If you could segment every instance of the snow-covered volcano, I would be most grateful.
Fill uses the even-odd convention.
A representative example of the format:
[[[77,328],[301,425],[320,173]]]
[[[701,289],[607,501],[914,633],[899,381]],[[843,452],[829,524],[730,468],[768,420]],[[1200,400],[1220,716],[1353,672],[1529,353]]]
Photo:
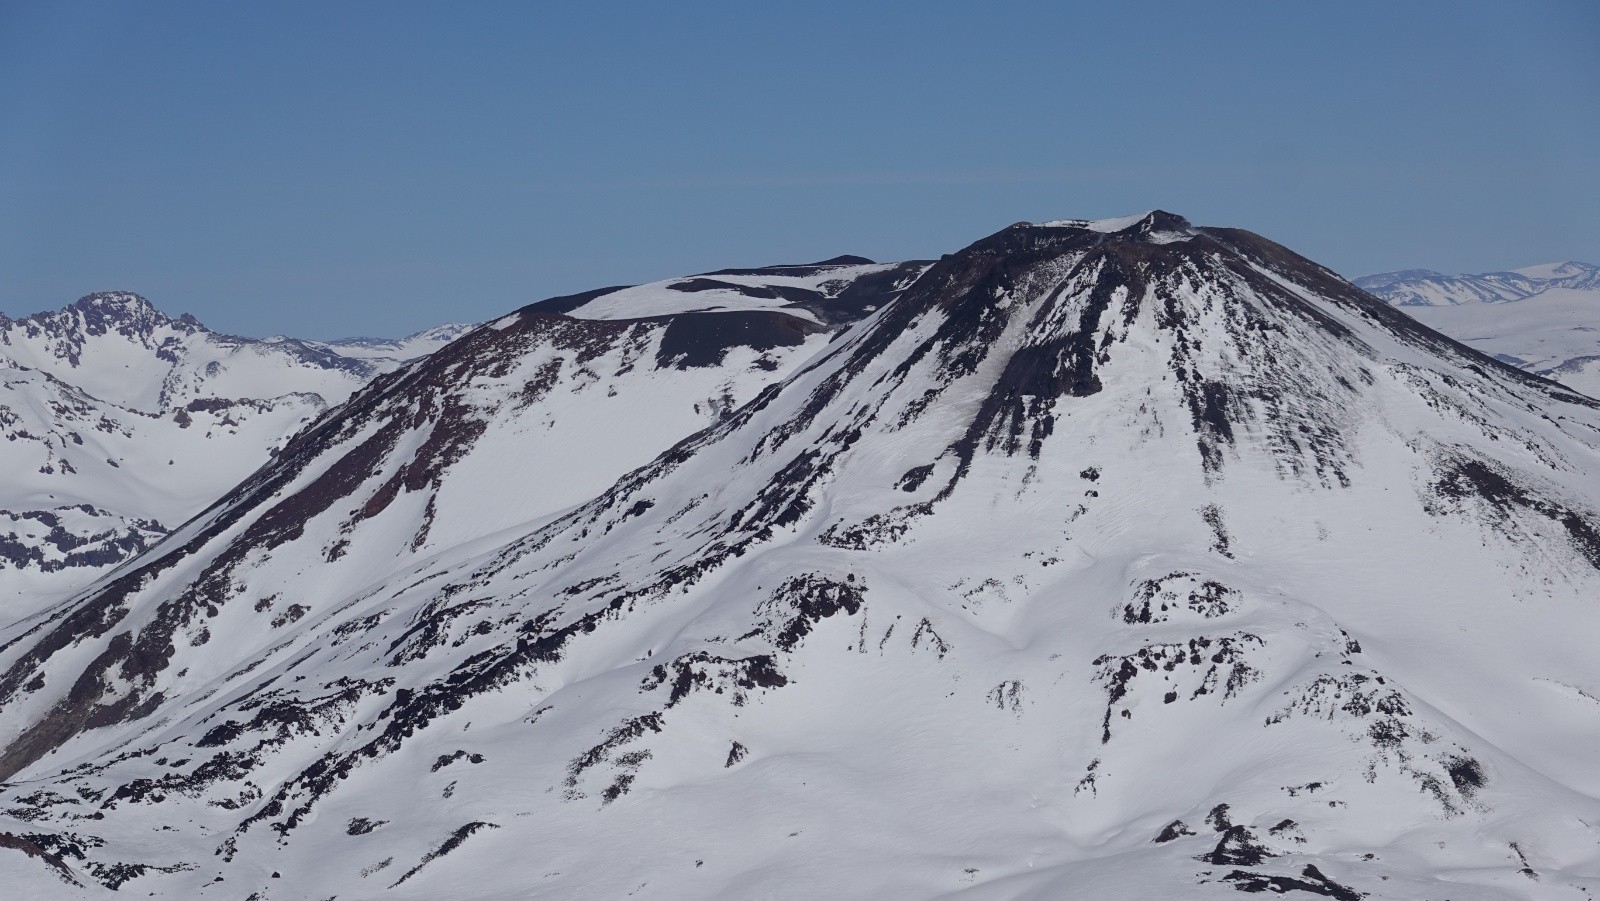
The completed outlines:
[[[0,864],[11,884],[43,896],[92,895],[108,887],[165,897],[1074,897],[1234,897],[1234,891],[1382,898],[1584,897],[1600,884],[1600,672],[1592,656],[1600,634],[1600,405],[1437,335],[1313,263],[1246,231],[1205,228],[1159,212],[1125,221],[1018,224],[923,268],[795,273],[792,296],[726,272],[670,291],[718,300],[654,319],[652,292],[600,292],[531,305],[364,389],[219,503],[92,594],[0,637]],[[694,373],[702,365],[738,367],[716,419],[610,484],[594,485],[657,408],[639,371]],[[784,373],[750,393],[746,373]]]

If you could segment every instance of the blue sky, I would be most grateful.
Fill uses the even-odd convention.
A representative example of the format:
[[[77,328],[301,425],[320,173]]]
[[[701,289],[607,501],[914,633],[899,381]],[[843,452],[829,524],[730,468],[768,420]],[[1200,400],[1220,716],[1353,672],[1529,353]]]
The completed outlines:
[[[587,3],[0,3],[0,311],[15,315],[60,306],[93,289],[136,289],[170,312],[191,311],[214,328],[249,335],[397,335],[444,320],[484,319],[544,296],[729,266],[860,254],[880,259],[938,256],[1018,220],[1120,215],[1160,206],[1204,224],[1250,227],[1350,275],[1413,266],[1472,272],[1567,258],[1600,260],[1600,4],[1568,3]]]

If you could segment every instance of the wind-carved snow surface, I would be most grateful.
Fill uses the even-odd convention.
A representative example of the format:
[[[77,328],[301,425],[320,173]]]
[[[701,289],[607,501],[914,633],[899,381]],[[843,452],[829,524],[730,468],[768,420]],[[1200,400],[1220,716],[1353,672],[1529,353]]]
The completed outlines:
[[[835,331],[771,307],[645,318],[580,318],[606,291],[538,303],[364,389],[202,516],[95,592],[0,642],[0,868],[14,890],[37,897],[96,897],[111,889],[160,897],[748,897],[1227,898],[1242,892],[1357,898],[1583,898],[1600,885],[1600,705],[1593,650],[1600,638],[1600,405],[1439,336],[1313,263],[1246,231],[1197,227],[1160,211],[1119,231],[1021,225],[808,309],[837,312]],[[599,404],[716,365],[736,381],[782,371],[614,482],[582,461],[608,449],[567,412],[605,419],[615,445],[654,400]],[[565,471],[527,462],[548,437],[571,442]]]
[[[1600,396],[1600,267],[1578,262],[1541,264],[1517,270],[1476,275],[1447,276],[1428,270],[1411,270],[1361,277],[1355,283],[1396,305],[1423,323],[1490,355],[1593,396]]]
[[[0,315],[0,449],[0,465],[8,475],[0,490],[0,623],[14,621],[66,597],[159,540],[263,464],[289,436],[372,378],[440,347],[466,327],[445,326],[397,341],[306,342],[283,337],[262,341],[213,333],[191,317],[170,318],[135,293],[111,292],[87,296],[64,309],[13,320]]]

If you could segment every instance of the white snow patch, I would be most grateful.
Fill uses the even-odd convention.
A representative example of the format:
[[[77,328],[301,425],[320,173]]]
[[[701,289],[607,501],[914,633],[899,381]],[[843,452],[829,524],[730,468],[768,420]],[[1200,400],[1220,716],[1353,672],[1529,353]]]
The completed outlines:
[[[1119,232],[1135,225],[1152,215],[1154,211],[1147,211],[1142,213],[1127,216],[1092,220],[1071,219],[1046,221],[1040,224],[1044,227],[1060,227],[1085,229],[1099,233],[1108,234]]]

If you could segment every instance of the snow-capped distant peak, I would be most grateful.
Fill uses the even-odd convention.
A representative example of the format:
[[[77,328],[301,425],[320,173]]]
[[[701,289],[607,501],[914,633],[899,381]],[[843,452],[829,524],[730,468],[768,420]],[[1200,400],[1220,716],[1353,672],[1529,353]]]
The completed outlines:
[[[456,339],[477,326],[473,323],[466,323],[450,322],[416,332],[407,337],[406,341],[419,341],[423,340],[440,341],[448,341]]]
[[[375,347],[390,348],[417,342],[447,342],[457,338],[476,327],[477,323],[463,323],[451,322],[417,331],[400,338],[385,338],[365,336],[343,338],[320,342],[328,346],[337,348],[358,347]]]
[[[159,309],[143,296],[130,291],[106,291],[89,293],[59,311],[41,311],[20,319],[46,331],[82,327],[95,334],[107,328],[125,334],[146,333],[163,326],[202,328],[191,316],[175,319]]]
[[[347,358],[391,367],[429,354],[476,328],[476,323],[446,323],[441,325],[419,331],[399,339],[363,337],[354,337],[322,342],[305,342],[310,345]]]
[[[38,609],[93,580],[211,503],[221,492],[264,463],[290,435],[376,376],[434,351],[465,326],[432,329],[397,351],[354,353],[280,335],[262,340],[213,333],[188,313],[173,318],[136,292],[107,291],[89,294],[61,308],[12,319],[0,314],[0,468],[8,476],[0,485],[0,622]]]
[[[1593,265],[1574,261],[1547,263],[1515,269],[1511,271],[1532,279],[1543,280],[1558,279],[1592,274],[1600,272],[1600,268]]]
[[[87,310],[122,310],[154,313],[165,316],[143,296],[133,292],[123,291],[107,291],[88,294],[71,304],[67,309],[80,311]]]

